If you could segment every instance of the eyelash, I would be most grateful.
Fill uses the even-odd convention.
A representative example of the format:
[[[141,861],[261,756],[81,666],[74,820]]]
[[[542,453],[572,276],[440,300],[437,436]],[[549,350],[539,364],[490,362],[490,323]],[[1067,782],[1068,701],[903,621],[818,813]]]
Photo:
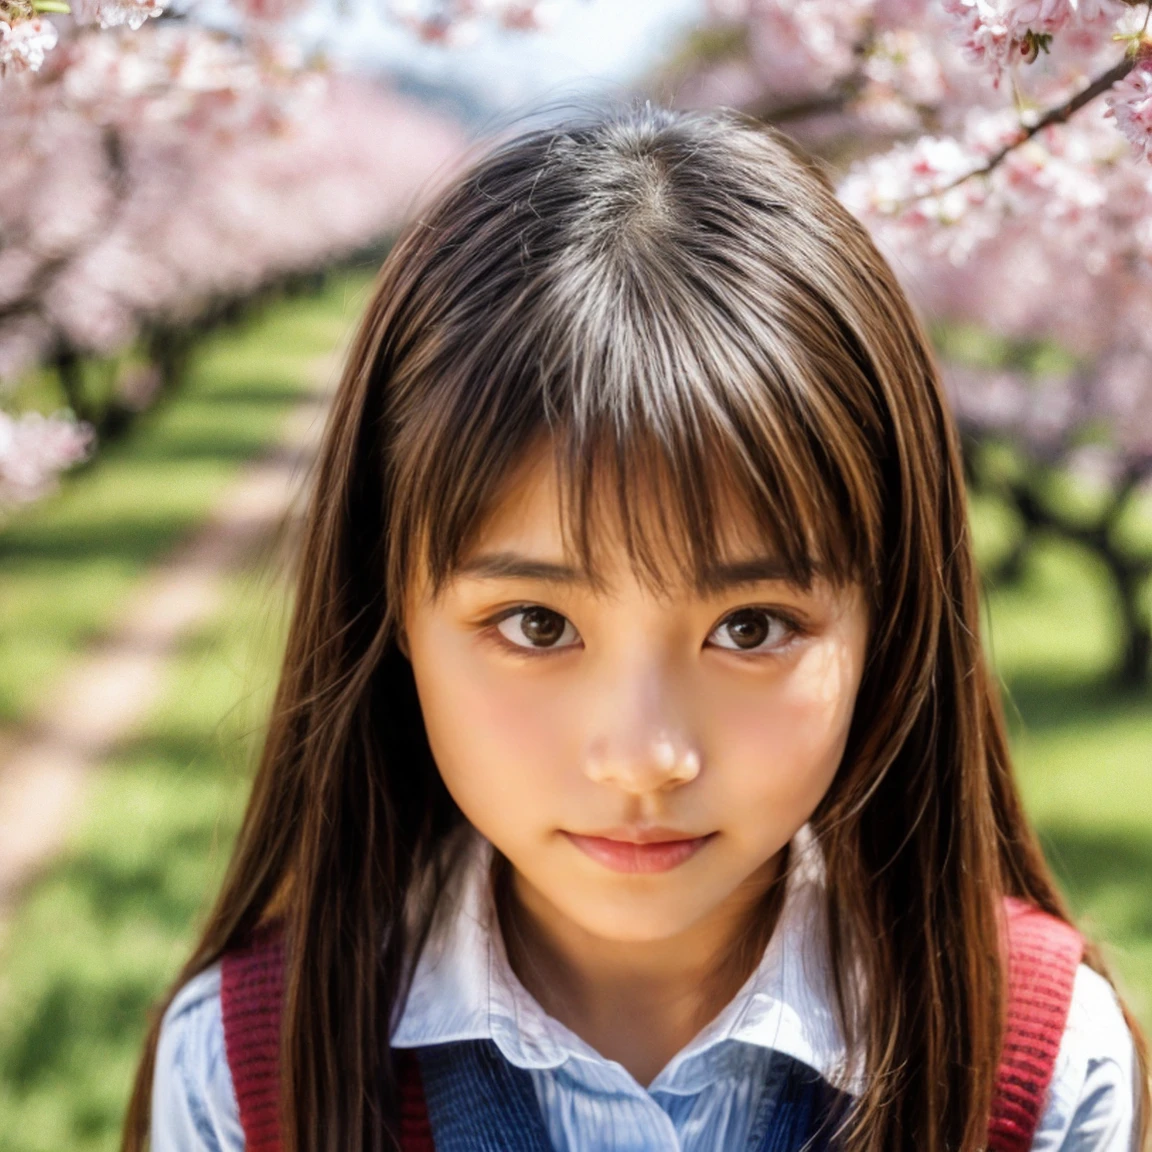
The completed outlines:
[[[486,636],[507,652],[528,658],[549,657],[568,651],[577,646],[568,645],[562,648],[520,645],[510,642],[500,633],[498,625],[505,620],[534,608],[544,609],[571,623],[565,615],[538,603],[526,602],[507,608],[483,623]],[[739,612],[751,610],[760,612],[783,625],[788,630],[788,636],[777,646],[765,651],[743,651],[738,648],[727,648],[714,644],[720,651],[729,652],[749,658],[771,658],[790,648],[795,641],[807,634],[804,625],[792,615],[773,608],[754,604],[741,606],[731,611],[719,620],[709,632],[709,637]]]

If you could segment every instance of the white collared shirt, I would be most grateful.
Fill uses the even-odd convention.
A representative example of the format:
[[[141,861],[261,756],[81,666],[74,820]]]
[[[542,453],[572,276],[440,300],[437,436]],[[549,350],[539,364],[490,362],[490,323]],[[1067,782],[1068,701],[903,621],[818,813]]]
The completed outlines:
[[[744,1146],[772,1052],[783,1052],[818,1071],[827,1081],[848,1092],[858,1088],[848,1064],[833,1002],[820,909],[823,873],[818,847],[806,829],[793,841],[792,863],[780,919],[762,959],[734,999],[644,1088],[620,1064],[606,1059],[544,1010],[511,972],[499,930],[490,883],[491,846],[476,836],[414,972],[410,993],[392,1040],[398,1048],[465,1040],[491,1039],[510,1063],[530,1073],[554,1152],[610,1149],[614,1152],[708,1152]],[[1033,1152],[1129,1152],[1134,1149],[1135,1062],[1132,1041],[1112,989],[1104,979],[1082,964],[1076,975],[1071,1010]],[[189,982],[169,1008],[162,1030],[153,1095],[153,1152],[243,1152],[243,1139],[224,1052],[217,964]]]
[[[822,870],[807,831],[794,841],[786,895],[779,922],[763,959],[728,1006],[666,1065],[645,1090],[618,1062],[607,1060],[559,1021],[548,1015],[511,972],[499,929],[490,882],[491,846],[477,836],[463,865],[461,881],[416,969],[409,998],[392,1041],[395,1047],[412,1047],[457,1040],[491,1039],[509,1062],[530,1072],[555,1152],[607,1147],[622,1152],[740,1148],[747,1137],[772,1051],[782,1052],[813,1068],[838,1087],[848,1087],[843,1043],[824,966],[812,962],[825,948],[800,949],[799,942],[817,938],[823,922],[819,912]]]

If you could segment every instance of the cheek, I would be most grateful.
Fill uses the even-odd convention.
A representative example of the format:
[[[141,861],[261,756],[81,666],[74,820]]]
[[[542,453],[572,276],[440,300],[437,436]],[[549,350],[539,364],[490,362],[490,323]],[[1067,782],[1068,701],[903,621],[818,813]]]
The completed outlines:
[[[843,754],[859,680],[859,661],[850,646],[830,642],[808,645],[785,675],[766,685],[751,681],[719,693],[709,702],[713,725],[709,744],[718,779],[728,793],[726,808],[754,833],[757,824],[798,826],[806,821],[831,784]]]
[[[429,743],[446,786],[468,819],[492,840],[507,839],[498,833],[505,828],[522,835],[533,827],[532,816],[555,812],[573,775],[564,769],[572,762],[572,723],[574,714],[559,679],[531,668],[497,668],[474,640],[463,642],[447,635],[436,659],[428,658],[420,637],[413,640],[412,661]]]

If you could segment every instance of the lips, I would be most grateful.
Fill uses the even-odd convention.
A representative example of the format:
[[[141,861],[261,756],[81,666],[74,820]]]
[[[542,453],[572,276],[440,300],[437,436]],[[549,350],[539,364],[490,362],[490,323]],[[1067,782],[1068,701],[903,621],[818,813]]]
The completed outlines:
[[[624,873],[657,873],[670,870],[686,862],[714,837],[715,833],[694,837],[686,837],[682,832],[656,828],[614,831],[596,835],[586,835],[569,832],[564,833],[570,842],[587,856],[613,871]]]

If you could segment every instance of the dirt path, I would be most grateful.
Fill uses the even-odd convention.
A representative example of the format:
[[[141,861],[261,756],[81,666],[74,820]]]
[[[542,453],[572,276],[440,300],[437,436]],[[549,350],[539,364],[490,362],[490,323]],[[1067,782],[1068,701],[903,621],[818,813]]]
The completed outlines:
[[[83,808],[86,790],[94,773],[114,748],[135,733],[164,688],[167,666],[182,642],[213,616],[221,604],[228,578],[294,507],[303,472],[316,453],[328,399],[337,377],[337,358],[328,355],[309,372],[317,389],[287,416],[271,449],[241,469],[220,495],[202,526],[143,577],[101,642],[75,658],[43,698],[26,724],[6,735],[0,750],[0,948],[21,892],[62,849]]]

